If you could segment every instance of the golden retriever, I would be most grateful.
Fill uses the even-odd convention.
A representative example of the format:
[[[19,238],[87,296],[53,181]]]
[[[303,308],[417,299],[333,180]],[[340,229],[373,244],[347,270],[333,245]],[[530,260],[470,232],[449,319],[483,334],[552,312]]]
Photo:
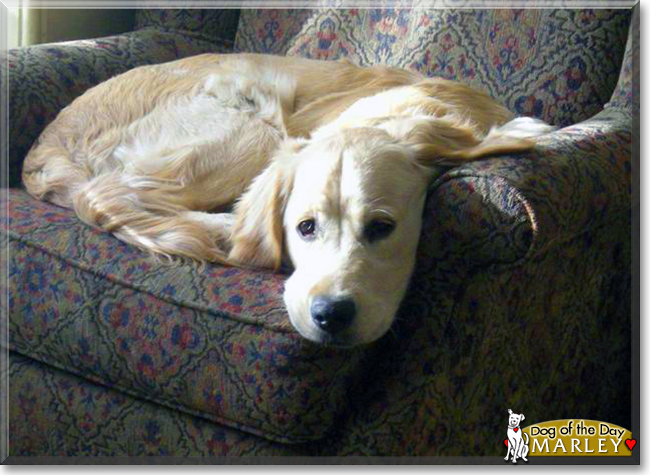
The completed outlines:
[[[389,329],[413,271],[427,186],[433,177],[455,163],[501,153],[527,150],[534,144],[525,138],[548,132],[551,128],[533,119],[514,119],[509,111],[484,94],[456,82],[425,78],[416,72],[384,67],[363,68],[346,61],[324,61],[251,54],[214,55],[207,54],[158,65],[139,67],[92,88],[63,110],[44,132],[25,159],[23,181],[31,195],[74,210],[81,219],[143,249],[169,257],[178,256],[230,265],[278,269],[285,260],[295,268],[286,285],[284,297],[291,322],[300,334],[315,342],[349,347],[378,339]]]

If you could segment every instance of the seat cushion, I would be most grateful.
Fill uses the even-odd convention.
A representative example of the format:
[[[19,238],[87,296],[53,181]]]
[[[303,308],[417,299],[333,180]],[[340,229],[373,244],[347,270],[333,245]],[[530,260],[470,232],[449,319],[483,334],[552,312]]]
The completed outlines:
[[[368,349],[337,350],[313,344],[300,337],[291,327],[281,298],[285,275],[186,262],[172,266],[79,221],[72,211],[35,200],[23,191],[9,190],[8,203],[3,203],[3,224],[8,224],[10,341],[11,349],[21,354],[121,391],[281,442],[298,442],[321,438],[347,406],[347,388]]]
[[[33,457],[76,457],[75,463],[98,463],[115,464],[119,459],[104,459],[98,462],[97,457],[177,457],[157,462],[171,464],[182,462],[180,457],[216,457],[203,463],[219,463],[218,457],[302,455],[294,452],[304,446],[277,443],[149,402],[91,382],[85,379],[10,352],[9,423],[11,427],[9,438],[9,456],[14,457],[25,457],[21,460],[13,460],[13,464],[34,463]],[[82,461],[78,457],[93,457]],[[48,463],[43,459],[38,463]]]
[[[242,10],[234,50],[293,55],[322,59],[349,58],[361,65],[383,64],[414,69],[428,75],[460,80],[488,93],[519,114],[538,117],[554,125],[565,126],[587,119],[599,111],[609,99],[616,85],[626,41],[630,10],[508,9],[479,10],[417,9]]]

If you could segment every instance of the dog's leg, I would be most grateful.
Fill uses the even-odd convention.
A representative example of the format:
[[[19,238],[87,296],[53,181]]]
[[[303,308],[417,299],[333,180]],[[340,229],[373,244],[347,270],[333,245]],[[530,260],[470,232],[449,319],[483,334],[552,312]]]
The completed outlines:
[[[520,439],[516,439],[514,444],[513,445],[512,463],[515,464],[517,463],[517,459],[520,449]]]
[[[211,226],[205,225],[206,219],[189,218],[186,214],[191,210],[184,204],[183,185],[150,177],[126,177],[117,172],[98,176],[81,188],[74,198],[74,208],[80,218],[87,223],[108,231],[124,241],[149,251],[169,257],[183,256],[201,261],[228,263],[226,250],[220,247],[222,241],[227,241],[230,235],[220,235],[218,231],[222,229],[229,230],[228,224],[220,226],[213,222]]]
[[[509,459],[510,453],[512,449],[512,442],[509,438],[508,440],[506,457],[503,459],[506,461],[510,460]]]
[[[527,444],[529,443],[529,439],[527,435],[523,433],[522,437],[522,451],[521,458],[526,462],[528,462],[527,458],[529,451],[529,447]],[[526,435],[526,441],[524,441],[523,436],[524,435]]]
[[[195,222],[208,229],[214,236],[217,241],[224,250],[228,251],[230,240],[230,238],[235,221],[235,215],[231,213],[210,213],[198,211],[187,211],[182,213],[182,216],[187,219]]]

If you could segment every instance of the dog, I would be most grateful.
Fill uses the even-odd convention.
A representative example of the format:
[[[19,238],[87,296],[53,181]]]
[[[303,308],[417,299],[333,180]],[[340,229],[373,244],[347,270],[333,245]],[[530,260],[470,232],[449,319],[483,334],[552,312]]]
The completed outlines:
[[[528,462],[527,457],[529,450],[529,436],[521,431],[520,424],[526,417],[522,414],[514,414],[512,410],[508,409],[509,414],[507,436],[507,453],[505,459],[507,461],[511,455],[513,464],[517,463],[517,458],[520,458],[526,462]]]
[[[326,61],[253,54],[206,54],[162,64],[138,67],[90,89],[60,112],[32,147],[23,165],[23,181],[30,195],[75,210],[81,220],[156,255],[275,270],[284,266],[294,270],[286,283],[284,297],[291,323],[302,336],[317,343],[346,347],[372,342],[387,333],[405,293],[414,265],[428,183],[449,167],[482,157],[527,150],[534,146],[530,138],[553,130],[543,122],[518,117],[486,95],[458,82],[424,77],[417,72],[387,67],[360,67],[348,61]]]

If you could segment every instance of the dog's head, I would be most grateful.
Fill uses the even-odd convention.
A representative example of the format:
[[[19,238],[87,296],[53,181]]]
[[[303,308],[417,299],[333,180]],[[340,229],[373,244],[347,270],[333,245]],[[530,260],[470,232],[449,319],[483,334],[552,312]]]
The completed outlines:
[[[508,409],[509,415],[508,421],[509,427],[516,428],[514,427],[519,427],[520,423],[526,418],[523,414],[516,414],[510,409]]]
[[[293,326],[306,338],[319,342],[350,346],[375,340],[388,330],[404,294],[413,268],[420,231],[422,210],[430,171],[417,163],[413,150],[393,138],[383,130],[371,128],[359,128],[346,130],[311,142],[301,152],[296,167],[292,191],[288,199],[283,219],[287,250],[295,269],[285,288],[285,300]]]
[[[470,128],[443,120],[430,118],[386,119],[367,126],[341,127],[314,134],[311,140],[287,142],[267,169],[255,181],[237,205],[237,221],[232,236],[231,260],[236,263],[277,269],[287,254],[295,270],[286,283],[284,298],[292,324],[302,336],[312,341],[339,346],[352,346],[376,340],[388,331],[404,296],[414,267],[426,192],[432,176],[444,169],[440,161],[473,159],[483,154],[498,151],[493,144],[482,142]]]

